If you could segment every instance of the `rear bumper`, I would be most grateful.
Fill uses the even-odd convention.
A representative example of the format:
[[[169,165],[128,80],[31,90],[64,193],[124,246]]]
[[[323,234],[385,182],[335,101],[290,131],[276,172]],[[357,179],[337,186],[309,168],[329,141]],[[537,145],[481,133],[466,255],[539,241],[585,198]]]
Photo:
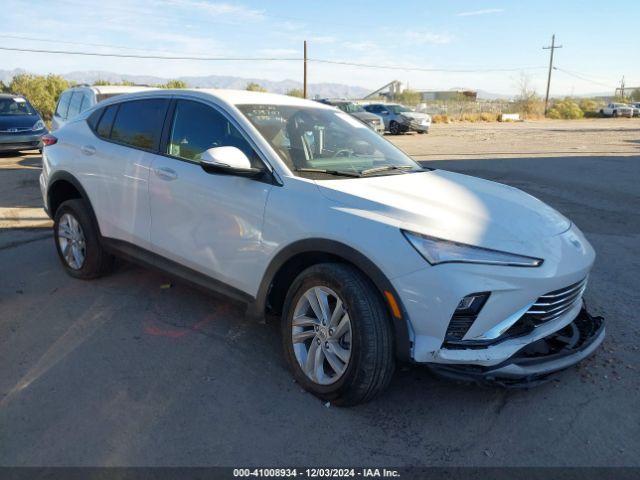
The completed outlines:
[[[500,364],[488,367],[464,364],[430,364],[430,368],[439,375],[454,379],[516,387],[528,387],[548,380],[550,375],[575,365],[592,354],[604,340],[605,334],[604,318],[591,316],[583,307],[579,314],[570,324],[556,332],[525,346],[508,359]]]

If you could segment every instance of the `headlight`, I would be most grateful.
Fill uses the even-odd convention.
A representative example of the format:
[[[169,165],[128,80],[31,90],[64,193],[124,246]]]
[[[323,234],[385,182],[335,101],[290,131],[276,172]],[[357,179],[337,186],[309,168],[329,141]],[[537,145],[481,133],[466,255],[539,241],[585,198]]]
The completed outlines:
[[[543,263],[542,259],[503,252],[486,248],[473,246],[441,239],[403,230],[402,232],[407,239],[418,252],[423,257],[432,265],[444,263],[467,263],[508,266],[535,267],[539,266]]]
[[[39,120],[33,125],[32,130],[35,131],[39,131],[45,129],[45,125],[43,121],[41,120]]]

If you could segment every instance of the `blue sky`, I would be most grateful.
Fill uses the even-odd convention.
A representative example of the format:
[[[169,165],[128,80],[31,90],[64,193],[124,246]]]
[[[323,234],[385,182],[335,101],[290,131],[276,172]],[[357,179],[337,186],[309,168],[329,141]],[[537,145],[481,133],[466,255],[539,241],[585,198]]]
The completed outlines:
[[[420,89],[474,88],[499,93],[515,93],[524,74],[538,93],[544,93],[549,53],[540,47],[549,44],[552,32],[564,47],[556,52],[556,66],[564,70],[553,72],[552,95],[610,91],[625,77],[627,85],[640,85],[640,29],[631,21],[640,18],[640,4],[637,0],[607,1],[425,1],[404,0],[400,2],[331,0],[311,1],[115,0],[86,3],[80,0],[3,0],[3,28],[0,32],[0,46],[146,54],[180,54],[203,56],[301,57],[303,39],[309,41],[309,57],[369,64],[455,70],[514,69],[506,72],[434,72],[375,69],[314,63],[309,64],[309,82],[335,82],[374,88],[396,78]],[[259,78],[301,80],[301,62],[207,62],[102,58],[0,51],[0,69],[23,68],[29,71],[63,73],[75,70],[107,70],[121,73],[157,75],[170,78],[185,75],[229,75]],[[51,40],[47,42],[6,37],[17,36]]]

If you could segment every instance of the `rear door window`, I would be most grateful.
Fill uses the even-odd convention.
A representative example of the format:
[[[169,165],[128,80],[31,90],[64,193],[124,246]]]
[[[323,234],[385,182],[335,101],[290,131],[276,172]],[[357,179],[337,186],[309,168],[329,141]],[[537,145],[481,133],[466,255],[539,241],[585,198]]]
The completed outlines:
[[[112,128],[110,137],[113,141],[134,147],[149,150],[154,150],[158,149],[163,124],[169,101],[168,99],[146,99],[124,102],[119,104],[119,108]]]
[[[69,102],[71,97],[72,92],[68,91],[64,91],[60,97],[55,113],[55,115],[63,119],[66,119],[69,106]]]

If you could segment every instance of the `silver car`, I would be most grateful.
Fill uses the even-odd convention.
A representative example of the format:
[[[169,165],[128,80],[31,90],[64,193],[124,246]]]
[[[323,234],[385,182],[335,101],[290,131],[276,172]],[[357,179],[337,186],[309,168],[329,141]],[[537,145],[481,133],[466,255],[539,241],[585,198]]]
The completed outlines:
[[[399,104],[371,104],[363,106],[366,111],[379,115],[383,118],[386,130],[395,135],[401,134],[410,131],[415,131],[419,133],[428,133],[431,123],[431,117],[427,114],[414,111],[407,107]]]

